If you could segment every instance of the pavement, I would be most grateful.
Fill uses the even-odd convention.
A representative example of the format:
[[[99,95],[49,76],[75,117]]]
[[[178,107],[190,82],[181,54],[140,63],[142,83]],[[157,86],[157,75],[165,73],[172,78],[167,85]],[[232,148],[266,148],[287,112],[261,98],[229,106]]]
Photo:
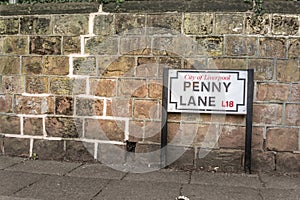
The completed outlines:
[[[140,173],[140,174],[117,171],[99,163],[62,162],[56,161],[35,160],[13,157],[0,156],[0,200],[35,200],[39,199],[54,200],[116,200],[120,199],[125,200],[174,200],[180,196],[185,200],[282,200],[300,200],[300,175],[289,175],[253,174],[233,174],[190,171],[178,171],[170,169],[164,169],[147,173]]]

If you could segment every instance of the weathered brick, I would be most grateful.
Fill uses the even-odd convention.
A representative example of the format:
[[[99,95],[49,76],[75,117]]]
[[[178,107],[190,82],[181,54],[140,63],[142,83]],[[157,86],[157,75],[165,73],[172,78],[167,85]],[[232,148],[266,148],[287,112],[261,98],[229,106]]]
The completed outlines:
[[[135,142],[139,142],[143,140],[144,134],[144,128],[145,124],[144,121],[132,120],[129,123],[129,137],[128,141]]]
[[[86,44],[84,48],[85,53],[92,55],[117,55],[118,53],[118,38],[114,37],[104,38],[106,37],[100,36],[95,36],[86,40]]]
[[[96,15],[94,21],[94,34],[103,36],[112,35],[115,33],[114,26],[114,16],[110,14],[108,15]]]
[[[152,34],[158,34],[175,33],[179,33],[181,32],[182,20],[182,15],[179,13],[170,13],[166,14],[152,14],[147,16],[147,33]],[[153,28],[154,26],[154,30]]]
[[[12,95],[0,95],[0,112],[2,112],[7,113],[12,112],[12,97],[13,99]]]
[[[63,35],[83,35],[88,33],[88,23],[89,17],[86,15],[82,15],[79,14],[75,15],[58,15],[54,16],[53,24],[54,28],[53,30],[54,34]]]
[[[291,95],[290,100],[293,102],[299,102],[300,100],[300,84],[293,84],[291,90]]]
[[[65,156],[64,145],[64,141],[60,140],[34,140],[33,147],[33,153],[37,154],[38,158],[42,160],[63,160]]]
[[[123,55],[149,55],[151,52],[151,38],[148,36],[143,35],[139,36],[123,37],[121,38],[120,49],[120,53]]]
[[[270,33],[271,29],[270,19],[270,15],[269,14],[265,14],[257,16],[254,17],[252,14],[247,14],[246,18],[245,29],[245,33],[248,34],[257,34],[264,35]]]
[[[277,60],[277,72],[276,76],[278,81],[283,82],[296,82],[300,80],[300,73],[299,62],[295,60]]]
[[[300,38],[297,38],[293,39],[289,39],[288,54],[288,58],[300,58]]]
[[[94,161],[94,143],[89,143],[78,141],[66,141],[66,150],[65,159],[71,161],[76,161],[85,162],[90,161],[88,162]]]
[[[50,75],[65,75],[69,74],[69,58],[66,56],[45,56],[44,63],[43,74]]]
[[[89,139],[109,140],[114,141],[124,141],[124,135],[125,125],[124,121],[110,120],[106,120],[86,119],[85,122],[85,137]]]
[[[73,97],[63,96],[59,96],[55,98],[55,114],[60,115],[73,115],[73,114],[74,108],[73,110],[74,104]]]
[[[1,133],[14,134],[20,134],[20,118],[16,116],[9,116],[1,115],[0,118],[1,121],[0,126],[0,131]]]
[[[12,18],[1,18],[0,21],[0,33],[1,35],[10,34],[8,35],[13,34],[18,34],[19,30],[19,18],[15,18],[16,17]]]
[[[168,122],[167,125],[167,141],[170,143],[180,143],[181,133],[182,135],[181,130],[180,123],[178,123]]]
[[[299,126],[300,124],[300,104],[287,104],[286,107],[286,124],[288,125],[295,126]]]
[[[259,124],[281,124],[282,122],[282,105],[278,104],[254,104],[253,107],[253,122]]]
[[[140,34],[144,33],[145,29],[144,30],[145,24],[145,19],[146,19],[145,15],[139,14],[117,14],[115,17],[115,29],[117,34]]]
[[[282,58],[286,58],[286,39],[284,38],[280,38],[276,37],[276,38],[265,37],[259,39],[259,44],[260,56],[263,57]]]
[[[132,99],[120,98],[113,98],[110,100],[107,99],[106,106],[107,104],[106,110],[106,114],[107,116],[122,117],[132,117]]]
[[[39,94],[44,93],[48,93],[48,77],[34,76],[26,76],[26,92],[29,93]]]
[[[96,75],[96,61],[95,57],[74,57],[73,60],[73,74],[80,75]]]
[[[105,97],[111,97],[116,96],[116,80],[114,79],[90,79],[90,94],[93,95]]]
[[[30,54],[47,55],[60,55],[61,53],[61,37],[57,36],[34,36],[30,37]]]
[[[15,103],[14,112],[20,114],[53,114],[54,112],[54,97],[32,97],[28,96],[16,95],[15,98]]]
[[[22,55],[26,54],[25,55],[29,53],[28,38],[29,37],[23,36],[6,36],[8,37],[4,37],[3,42],[3,52],[6,54],[11,54]]]
[[[80,48],[81,43],[80,42],[80,37],[64,36],[63,39],[63,54],[66,55],[71,54],[80,53],[81,49]]]
[[[199,51],[203,51],[208,53],[208,55],[213,56],[219,56],[223,55],[223,51],[224,39],[223,37],[211,36],[208,37],[206,36],[202,37],[196,37],[196,41],[199,43],[198,50]]]
[[[216,29],[215,33],[218,34],[239,34],[243,32],[243,15],[241,14],[216,14],[215,18],[216,22]]]
[[[289,85],[287,84],[282,84],[264,83],[258,83],[257,88],[257,93],[256,97],[258,101],[286,101],[288,100],[289,92]]]
[[[148,94],[149,98],[162,99],[162,87],[163,89],[162,81],[160,80],[153,80],[149,82],[148,87]]]
[[[137,61],[136,74],[137,77],[157,77],[158,73],[158,62],[156,57],[139,57]]]
[[[299,22],[298,17],[279,15],[273,15],[272,20],[272,34],[277,35],[295,35],[298,33],[299,27]]]
[[[275,127],[277,128],[268,128],[267,131],[266,146],[269,150],[278,151],[297,151],[298,149],[298,143],[299,129],[293,128],[279,128]]]
[[[249,62],[249,69],[253,69],[255,70],[254,77],[255,80],[272,80],[273,76],[274,66],[274,60],[272,59],[250,59]]]
[[[257,38],[255,37],[248,37],[230,36],[226,36],[225,39],[226,44],[225,49],[225,54],[231,56],[254,56],[256,55],[258,50],[257,43]]]
[[[246,59],[224,58],[214,58],[212,59],[208,59],[208,68],[213,69],[246,69],[247,65],[247,63]]]
[[[22,74],[29,75],[38,75],[43,73],[43,57],[41,56],[26,56],[22,57]]]
[[[255,172],[261,171],[264,172],[271,172],[275,170],[275,155],[273,152],[267,151],[268,152],[260,151],[252,151],[252,155],[251,170]]]
[[[95,99],[80,98],[76,98],[76,115],[81,116],[102,116],[104,107],[103,109],[104,104],[103,100]]]
[[[29,157],[30,141],[29,139],[19,138],[4,138],[4,149],[5,155],[17,156],[28,157]]]
[[[218,142],[217,138],[218,140],[219,131],[217,126],[213,124],[209,125],[199,125],[197,124],[192,126],[196,128],[196,134],[193,143],[195,145],[201,145],[202,148],[212,148],[216,146],[217,146]],[[184,135],[186,131],[184,129],[183,131]],[[187,126],[186,128],[188,128]]]
[[[157,119],[159,115],[159,112],[158,105],[157,101],[149,100],[135,100],[134,107],[134,116],[135,118],[146,119]]]
[[[236,148],[244,148],[245,144],[245,127],[229,126],[222,126],[221,128],[219,140],[219,147],[235,149]]]
[[[206,14],[196,14],[188,13],[184,15],[184,33],[190,35],[207,35],[212,34],[213,30],[213,14],[208,13]]]
[[[32,35],[37,35],[35,34],[43,35],[47,35],[51,34],[52,30],[50,29],[52,28],[51,23],[51,18],[49,17],[37,17],[27,16],[25,17],[21,17],[20,20],[20,32],[21,34]]]
[[[83,133],[82,127],[83,123],[82,119],[73,118],[61,117],[47,117],[45,121],[45,125],[47,136],[54,137],[71,138],[75,138],[82,137],[82,131]]]
[[[135,62],[135,58],[133,57],[129,57],[123,56],[121,57],[102,57],[98,58],[98,65],[100,68],[100,75],[107,77],[111,77],[128,76],[132,76],[134,73]]]
[[[19,57],[11,56],[1,56],[0,59],[0,64],[1,62],[0,69],[0,74],[5,75],[21,74],[20,73],[20,59]]]
[[[131,79],[121,79],[119,82],[119,87],[118,96],[133,97],[137,97],[142,98],[147,96],[147,85],[145,80]]]
[[[159,121],[146,121],[144,130],[145,128],[144,140],[145,142],[149,142],[160,143],[161,141],[161,122]]]
[[[41,118],[29,118],[25,117],[23,123],[24,123],[23,127],[24,133],[24,135],[43,135],[43,119]]]
[[[286,153],[278,153],[276,156],[276,171],[281,172],[287,172],[292,173],[294,172],[299,173],[300,169],[300,164],[299,159],[300,161],[300,154]]]
[[[72,79],[65,77],[52,77],[54,78],[50,78],[50,93],[60,95],[64,95],[81,94],[85,94],[86,92],[86,80],[84,79]]]
[[[3,93],[14,94],[18,94],[23,93],[25,89],[24,88],[24,76],[3,76],[2,79],[2,91]]]

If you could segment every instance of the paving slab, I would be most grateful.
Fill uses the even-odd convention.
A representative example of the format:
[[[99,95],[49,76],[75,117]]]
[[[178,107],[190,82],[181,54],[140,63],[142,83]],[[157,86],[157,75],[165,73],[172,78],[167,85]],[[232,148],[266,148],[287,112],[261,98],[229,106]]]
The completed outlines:
[[[180,195],[180,191],[181,185],[174,183],[159,183],[155,182],[135,181],[128,181],[124,180],[122,181],[114,180],[108,184],[103,191],[96,196],[93,200],[144,200],[142,199],[149,200],[173,200]]]
[[[0,194],[0,200],[40,200],[40,199],[26,198],[21,198],[6,196],[1,196]]]
[[[11,166],[24,161],[27,159],[24,158],[16,157],[0,156],[0,170],[3,169],[4,169]]]
[[[37,174],[31,174],[20,172],[16,172],[10,171],[0,170],[0,195],[8,196],[40,180],[45,177],[45,176]]]
[[[62,176],[57,176],[51,175],[41,181],[26,188],[18,192],[13,195],[14,197],[25,198],[33,198],[47,200],[89,200],[93,198],[99,191],[101,191],[108,182],[108,180],[100,179],[82,178]]]
[[[191,178],[191,184],[198,184],[217,185],[222,186],[243,187],[258,188],[263,187],[258,175],[238,174],[215,173],[199,172],[193,172]]]
[[[64,162],[53,161],[41,160],[27,160],[27,161],[14,165],[11,167],[5,169],[5,170],[14,171],[26,172],[31,173],[44,174],[63,175],[78,167],[83,164],[80,163]]]
[[[192,200],[263,200],[259,193],[259,190],[253,189],[254,188],[236,187],[221,186],[209,185],[183,185],[182,190],[182,195],[186,196]]]
[[[127,174],[124,172],[118,171],[101,164],[86,164],[81,166],[67,174],[67,176],[77,177],[94,178],[111,179],[115,179],[120,180]]]
[[[286,189],[295,189],[300,190],[300,176],[294,176],[276,175],[272,175],[262,174],[261,177],[262,182],[264,183],[266,188]]]
[[[286,190],[280,189],[266,189],[261,191],[261,195],[262,195],[264,200],[299,200],[300,198],[300,190],[290,190],[284,189]]]
[[[159,182],[178,183],[183,183],[187,184],[189,181],[190,177],[190,173],[181,171],[182,172],[177,171],[173,171],[161,170],[162,171],[157,171],[146,173],[130,173],[125,176],[124,180],[144,181]]]

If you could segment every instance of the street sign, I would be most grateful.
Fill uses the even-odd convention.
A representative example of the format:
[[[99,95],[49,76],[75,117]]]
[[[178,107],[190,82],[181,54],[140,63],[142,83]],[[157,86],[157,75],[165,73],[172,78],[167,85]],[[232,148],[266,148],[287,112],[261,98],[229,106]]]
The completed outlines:
[[[168,95],[168,104],[167,108],[168,112],[177,112],[184,113],[182,112],[195,113],[207,113],[230,114],[246,114],[247,96],[247,83],[248,71],[244,70],[181,70],[169,69],[168,78],[168,86],[169,90]]]

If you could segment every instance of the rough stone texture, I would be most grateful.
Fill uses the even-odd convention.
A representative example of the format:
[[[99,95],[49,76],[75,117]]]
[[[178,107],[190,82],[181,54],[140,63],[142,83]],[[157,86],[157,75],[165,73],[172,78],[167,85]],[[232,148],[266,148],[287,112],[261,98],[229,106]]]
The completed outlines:
[[[0,59],[1,66],[0,67],[0,74],[5,75],[21,74],[20,73],[20,61],[19,57],[13,56],[1,56]]]
[[[29,75],[39,75],[43,73],[43,57],[41,56],[26,56],[22,57],[22,74]]]
[[[291,90],[291,95],[290,100],[293,102],[299,102],[300,100],[300,84],[293,84]]]
[[[277,80],[281,82],[296,82],[300,80],[300,73],[299,62],[296,60],[277,60],[277,64],[276,62],[277,68],[277,72],[276,77],[277,75]]]
[[[33,153],[36,153],[39,159],[46,160],[63,160],[65,156],[64,145],[64,141],[58,140],[34,140],[33,147]]]
[[[53,28],[53,33],[59,35],[66,35],[70,36],[77,35],[83,35],[88,33],[88,16],[86,15],[58,15],[54,16],[53,24],[54,30]]]
[[[0,126],[0,131],[1,133],[12,134],[20,134],[20,118],[16,116],[9,116],[1,115],[0,118],[1,121]]]
[[[127,79],[121,79],[119,82],[119,87],[118,96],[143,98],[147,96],[147,85],[145,80]]]
[[[24,135],[43,135],[43,119],[41,118],[24,118],[23,121],[24,124],[23,125]]]
[[[289,40],[288,53],[288,58],[299,58],[300,56],[300,38],[293,38]]]
[[[258,50],[257,43],[257,38],[255,37],[246,37],[230,36],[226,36],[225,39],[226,43],[225,50],[226,55],[233,56],[254,56],[256,55]]]
[[[134,105],[134,117],[141,119],[157,119],[159,114],[158,111],[158,106],[157,101],[149,100],[135,100]]]
[[[270,80],[273,78],[274,66],[274,60],[272,59],[250,59],[248,62],[250,63],[248,64],[250,69],[254,69],[255,70],[254,77],[255,80]]]
[[[254,104],[253,107],[253,122],[259,124],[281,124],[282,122],[282,105],[278,104],[267,104],[269,105],[263,104]]]
[[[39,94],[44,93],[48,93],[48,77],[44,76],[45,77],[37,76],[27,76],[26,79],[26,87],[25,89],[26,93]]]
[[[184,15],[184,33],[190,35],[207,35],[212,34],[213,30],[213,15],[211,14],[192,14],[188,13]]]
[[[133,142],[141,142],[143,140],[144,130],[144,123],[145,125],[144,121],[131,120],[129,123],[129,137],[128,141]]]
[[[73,79],[65,77],[52,77],[54,78],[50,78],[50,93],[58,95],[64,95],[81,94],[85,94],[86,92],[86,81],[87,80],[78,78],[79,79]]]
[[[66,160],[75,161],[85,161],[83,162],[90,161],[94,161],[94,155],[93,157],[94,151],[94,144],[92,143],[88,143],[77,141],[66,141],[66,151],[65,158]]]
[[[252,171],[256,172],[259,171],[266,171],[264,172],[270,171],[274,171],[275,169],[275,154],[272,152],[254,151],[252,151],[252,160],[251,165]]]
[[[15,102],[14,111],[19,114],[53,114],[54,112],[54,98],[52,97],[34,97],[17,95],[16,97],[15,95]]]
[[[61,37],[57,36],[33,36],[31,37],[30,38],[30,52],[31,54],[46,55],[60,55],[61,53]]]
[[[12,97],[13,99],[12,95],[0,95],[0,112],[8,113],[12,112],[12,104],[13,102]]]
[[[280,172],[292,172],[299,173],[300,169],[300,165],[299,161],[300,157],[300,154],[286,153],[278,153],[276,156],[276,170]]]
[[[100,76],[111,77],[128,76],[132,76],[134,72],[135,60],[135,58],[134,57],[130,57],[123,56],[119,57],[102,57],[98,58],[98,66],[100,67],[99,72],[100,70]]]
[[[107,100],[106,105],[106,116],[123,117],[132,117],[132,99],[128,98],[112,98],[111,100]]]
[[[74,109],[74,101],[72,97],[64,96],[59,96],[55,98],[55,114],[62,115],[73,115]]]
[[[153,39],[146,35],[147,36],[141,35],[142,36],[137,35],[139,36],[126,37],[122,37],[121,40],[120,47],[120,51],[122,55],[148,55],[150,54],[151,40],[151,39]]]
[[[112,79],[91,79],[90,82],[91,90],[90,92],[92,95],[106,97],[111,97],[116,96],[116,80]]]
[[[0,21],[0,33],[1,35],[10,34],[18,34],[19,30],[19,18],[1,18]]]
[[[147,16],[147,27],[151,27],[148,29],[147,28],[147,33],[153,34],[154,33],[171,33],[175,31],[176,32],[180,33],[181,29],[182,22],[181,21],[182,16],[181,14],[173,13],[175,14],[172,13],[168,14],[152,14]],[[150,28],[152,27],[156,27],[160,28],[158,30],[152,29]]]
[[[221,129],[220,135],[218,143],[219,143],[219,147],[224,148],[244,148],[245,144],[245,127],[226,126],[222,126]]]
[[[280,151],[297,151],[299,146],[298,145],[299,129],[293,128],[268,128],[267,131],[266,145],[269,150]]]
[[[260,51],[260,56],[263,57],[282,58],[286,58],[286,39],[284,38],[272,38],[264,37],[266,38],[261,38],[259,39]]]
[[[63,54],[65,55],[69,54],[80,53],[80,37],[65,36],[64,38],[63,36]]]
[[[111,35],[115,33],[114,26],[113,27],[114,16],[110,14],[108,15],[96,15],[94,21],[94,34],[104,36]]]
[[[142,14],[117,14],[115,17],[115,26],[116,34],[140,34],[145,32],[144,26],[145,27],[146,16]]]
[[[244,18],[242,14],[216,14],[215,21],[216,19],[216,29],[215,34],[221,35],[224,34],[238,34],[243,32],[243,22]]]
[[[49,17],[33,17],[29,16],[31,17],[21,17],[20,20],[20,32],[21,34],[30,35],[44,35],[51,34],[52,32],[51,28],[52,28],[51,22],[51,18]]]
[[[287,84],[278,84],[260,83],[258,85],[256,97],[258,101],[288,101],[289,91],[289,85]]]
[[[82,125],[83,123],[81,119],[74,118],[58,117],[47,117],[45,121],[45,127],[47,135],[48,136],[52,137],[71,138],[77,138],[82,136]]]
[[[272,18],[272,33],[276,35],[295,35],[298,33],[299,29],[299,22],[298,17],[286,16],[280,16],[274,15]]]
[[[108,38],[101,36],[95,36],[86,40],[86,44],[84,48],[85,53],[87,53],[91,55],[117,55],[118,51],[118,39],[114,37],[108,37]]]
[[[222,56],[223,54],[224,38],[222,37],[212,36],[208,36],[210,37],[196,37],[197,42],[199,43],[198,50],[202,50],[208,53],[208,55],[213,56]]]
[[[299,126],[300,124],[300,104],[287,104],[286,107],[286,124],[288,125],[295,126]]]
[[[6,155],[16,156],[29,157],[29,151],[30,141],[29,139],[17,138],[4,138],[4,151]]]
[[[48,75],[67,75],[69,72],[69,58],[65,56],[45,56],[44,61],[44,63],[43,74]]]
[[[76,57],[74,58],[73,59],[73,74],[78,75],[96,75],[96,61],[95,57],[84,57],[82,58]]]
[[[102,116],[103,114],[103,100],[95,99],[77,98],[76,99],[76,115],[81,116]]]
[[[154,81],[156,80],[151,80],[153,81],[149,82],[148,87],[148,94],[149,98],[162,99],[162,87],[163,89],[162,81],[160,80]]]
[[[24,36],[8,36],[3,38],[3,52],[6,54],[12,54],[16,55],[21,54],[28,54],[29,50],[28,41],[28,37]]]
[[[245,33],[248,34],[257,34],[264,35],[270,33],[271,29],[270,19],[270,15],[269,14],[265,14],[257,16],[254,16],[250,14],[247,14],[246,18],[245,29]]]

